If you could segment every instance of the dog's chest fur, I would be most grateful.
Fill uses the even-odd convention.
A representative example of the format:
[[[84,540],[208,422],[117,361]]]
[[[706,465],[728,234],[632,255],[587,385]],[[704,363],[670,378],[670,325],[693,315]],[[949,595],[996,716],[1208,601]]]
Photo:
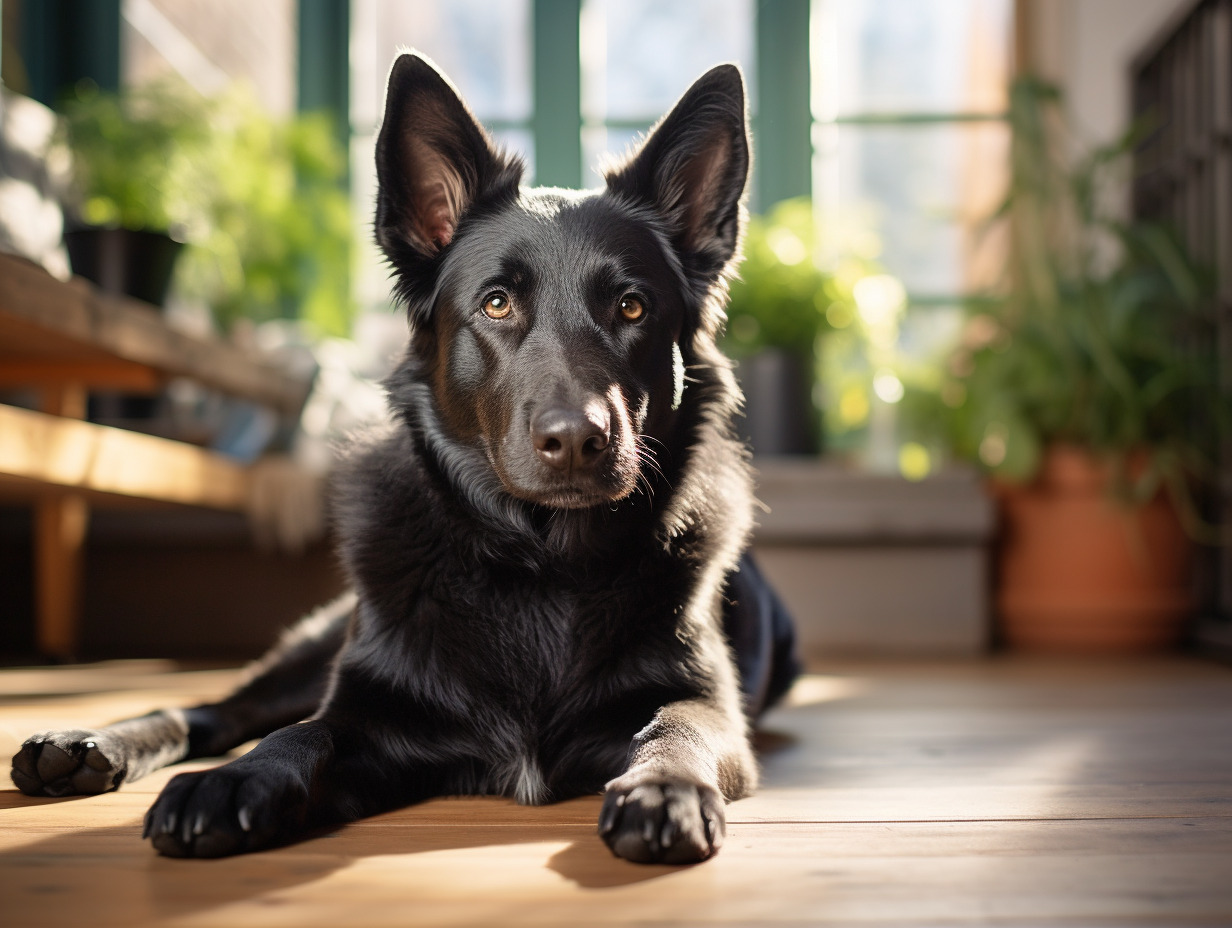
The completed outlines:
[[[562,515],[591,521],[578,529],[588,543],[557,551],[550,542],[550,527],[530,520],[516,530],[508,524],[483,524],[432,469],[400,426],[351,460],[337,505],[345,560],[366,605],[356,617],[342,667],[364,669],[378,702],[396,701],[395,711],[412,730],[440,730],[454,773],[453,791],[504,794],[532,804],[599,787],[619,765],[632,737],[661,704],[698,694],[705,683],[691,674],[697,643],[689,638],[706,630],[689,626],[687,572],[682,567],[683,550],[655,541],[655,514],[628,503],[625,510]]]

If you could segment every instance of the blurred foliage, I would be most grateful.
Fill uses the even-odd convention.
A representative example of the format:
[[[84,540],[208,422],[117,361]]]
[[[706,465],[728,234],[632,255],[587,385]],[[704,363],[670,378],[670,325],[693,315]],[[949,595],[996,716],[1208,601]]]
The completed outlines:
[[[1012,164],[1009,193],[994,221],[1010,223],[1009,277],[1004,297],[974,305],[958,348],[931,384],[917,382],[903,403],[904,420],[920,434],[944,434],[959,456],[978,461],[997,477],[1026,481],[1036,474],[1044,448],[1051,443],[1073,443],[1120,464],[1122,488],[1148,499],[1165,481],[1193,520],[1195,512],[1186,489],[1195,480],[1215,475],[1209,454],[1228,427],[1229,409],[1217,400],[1219,390],[1214,342],[1216,318],[1210,278],[1190,261],[1174,236],[1157,224],[1120,219],[1110,206],[1124,189],[1136,130],[1110,146],[1076,157],[1061,117],[1061,95],[1055,87],[1030,78],[1019,80],[1011,91]],[[1130,487],[1127,461],[1144,454],[1149,462]]]
[[[327,334],[348,335],[353,308],[349,284],[354,247],[348,195],[345,186],[346,157],[326,114],[306,114],[287,121],[273,120],[247,91],[238,87],[210,100],[177,85],[164,83],[131,90],[120,98],[83,85],[66,106],[65,134],[74,156],[82,219],[88,223],[167,231],[189,244],[177,269],[175,289],[181,297],[206,301],[219,325],[227,329],[240,319],[303,318]]]
[[[743,244],[744,258],[731,285],[724,350],[738,361],[766,349],[781,350],[797,358],[812,377],[810,401],[820,415],[827,453],[854,451],[863,444],[868,423],[873,368],[868,360],[869,325],[861,316],[853,293],[861,281],[881,272],[871,259],[858,257],[848,243],[822,238],[823,229],[809,197],[780,201],[765,214],[750,217]],[[818,259],[823,252],[829,256],[823,268]]]
[[[154,85],[130,91],[125,97],[102,92],[91,82],[82,82],[64,104],[63,131],[74,160],[74,179],[78,201],[76,219],[91,225],[181,232],[189,220],[202,214],[207,205],[204,195],[208,182],[203,156],[210,144],[209,107],[203,99],[178,85]]]
[[[739,266],[738,277],[731,282],[725,349],[734,357],[746,356],[764,348],[779,348],[811,361],[817,337],[829,327],[825,313],[830,301],[825,289],[829,276],[816,264],[817,242],[814,216],[809,198],[795,198],[777,203],[765,216],[750,216],[743,245],[744,259]]]
[[[820,398],[826,430],[826,445],[829,452],[864,454],[868,447],[870,419],[875,399],[874,382],[886,366],[887,341],[895,338],[899,319],[906,306],[893,297],[894,306],[886,304],[862,311],[856,293],[867,286],[866,281],[877,283],[894,282],[901,294],[901,286],[872,259],[848,251],[834,257],[823,291],[827,331],[820,341],[819,370],[824,388]]]

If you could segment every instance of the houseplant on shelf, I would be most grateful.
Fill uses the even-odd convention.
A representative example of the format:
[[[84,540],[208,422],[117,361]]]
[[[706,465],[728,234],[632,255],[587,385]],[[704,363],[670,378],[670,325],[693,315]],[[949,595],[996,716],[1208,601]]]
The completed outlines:
[[[159,306],[165,297],[186,230],[204,209],[209,176],[203,157],[209,143],[208,103],[167,83],[130,90],[123,96],[103,92],[90,83],[81,83],[64,105],[63,135],[72,156],[75,203],[70,207],[65,238],[74,272],[91,279],[107,291],[126,294]]]
[[[736,372],[746,399],[743,429],[756,454],[813,454],[819,450],[821,421],[812,396],[816,372],[816,341],[828,327],[824,313],[830,301],[824,292],[828,276],[816,264],[816,235],[812,206],[806,197],[777,203],[765,216],[751,216],[743,245],[744,257],[731,284],[725,349],[736,360]]]
[[[1060,93],[1053,87],[1026,78],[1012,88],[1011,118],[1013,134],[1011,188],[999,218],[1010,223],[1009,287],[1004,298],[973,315],[937,395],[942,421],[958,454],[978,460],[991,474],[1002,506],[1004,533],[997,600],[1008,644],[1069,651],[1122,651],[1160,647],[1176,642],[1191,604],[1190,567],[1193,539],[1211,537],[1195,503],[1195,487],[1215,476],[1210,454],[1228,428],[1228,403],[1221,403],[1213,340],[1215,318],[1207,284],[1172,238],[1160,227],[1119,219],[1107,207],[1128,159],[1132,137],[1074,162],[1060,117]]]
[[[174,82],[161,82],[110,95],[84,84],[65,105],[64,134],[73,156],[77,201],[71,212],[79,230],[67,235],[75,270],[104,286],[160,305],[175,266],[176,292],[209,306],[216,323],[227,330],[242,318],[256,322],[289,315],[309,320],[322,334],[348,335],[352,306],[349,289],[353,244],[344,154],[324,114],[302,114],[286,121],[269,116],[246,89],[236,87],[209,99]],[[83,240],[103,242],[92,255]],[[148,272],[149,281],[134,278],[134,272]]]

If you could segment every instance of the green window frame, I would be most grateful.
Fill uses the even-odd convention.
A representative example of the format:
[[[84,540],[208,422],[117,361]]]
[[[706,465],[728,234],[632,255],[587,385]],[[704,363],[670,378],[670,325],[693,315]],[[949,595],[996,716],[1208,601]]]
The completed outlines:
[[[811,118],[809,95],[809,28],[810,0],[767,0],[756,5],[754,19],[757,83],[761,91],[753,127],[756,151],[752,199],[754,207],[767,206],[787,198],[811,195]],[[577,187],[583,184],[581,88],[580,34],[581,0],[533,0],[533,90],[534,110],[530,126],[535,143],[537,183],[550,186]],[[607,127],[646,130],[651,125],[643,121],[607,120]],[[492,128],[509,128],[496,122]]]
[[[811,116],[809,110],[809,0],[766,0],[755,7],[755,38],[757,78],[761,93],[753,129],[757,144],[753,201],[765,205],[811,192]],[[540,184],[575,187],[583,183],[580,44],[581,0],[533,0],[533,112],[529,125],[493,123],[493,128],[530,128],[535,143],[537,180]],[[66,87],[86,77],[105,89],[119,90],[121,67],[121,0],[27,0],[21,4],[21,44],[31,96],[52,106]],[[349,139],[349,0],[298,0],[297,107],[302,111],[327,109],[335,113],[340,135]],[[628,128],[649,128],[639,123]]]
[[[3,63],[6,82],[47,106],[56,107],[65,91],[81,80],[91,80],[104,90],[116,92],[120,89],[121,63],[121,0],[24,0],[18,7],[19,24],[17,42],[25,74],[14,74],[8,62]]]

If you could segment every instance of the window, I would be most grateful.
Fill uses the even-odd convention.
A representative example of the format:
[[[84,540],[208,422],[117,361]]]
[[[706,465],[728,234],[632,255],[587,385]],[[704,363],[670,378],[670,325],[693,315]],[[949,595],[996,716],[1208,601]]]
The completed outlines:
[[[901,372],[934,364],[950,348],[962,322],[964,301],[999,281],[1004,244],[984,227],[1003,196],[1007,179],[1009,131],[1004,118],[1010,72],[1012,0],[813,0],[811,53],[814,199],[830,259],[846,254],[873,261],[896,280],[900,315],[888,360]],[[828,431],[842,445],[882,444],[869,452],[875,466],[897,469],[893,415],[877,406],[899,402],[903,387],[894,375],[863,369],[870,361],[840,335],[829,346],[826,402]],[[875,379],[877,384],[868,401],[842,403],[843,395]]]
[[[718,62],[739,62],[750,85],[756,79],[753,56],[754,25],[752,0],[679,0],[670,4],[655,0],[584,0],[581,11],[581,81],[583,160],[587,185],[599,184],[603,178],[597,169],[604,153],[620,154],[666,112],[695,79]],[[749,86],[750,98],[756,101],[755,87]]]
[[[952,298],[989,283],[1000,264],[983,248],[979,228],[995,208],[1004,191],[1009,133],[1005,121],[1011,0],[953,0],[923,4],[910,0],[815,0],[813,45],[814,195],[823,213],[865,223],[879,240],[876,257],[916,297],[927,303]]]
[[[248,84],[267,111],[283,118],[295,111],[296,0],[269,0],[257,4],[247,0],[123,0],[121,10],[122,84],[132,87],[175,74],[204,95],[214,95],[235,80]]]
[[[756,137],[754,209],[767,209],[776,199],[812,192],[831,252],[850,251],[881,266],[905,287],[907,306],[894,332],[894,353],[905,365],[933,363],[953,342],[962,320],[964,300],[998,279],[1003,248],[982,229],[1004,192],[1008,146],[1006,110],[1013,0],[782,0],[760,4],[750,0],[514,0],[505,4],[487,0],[352,0],[352,147],[357,227],[367,250],[359,277],[360,305],[374,308],[388,305],[388,272],[372,244],[369,228],[375,191],[371,154],[389,64],[399,48],[414,47],[429,55],[450,74],[481,120],[507,145],[527,156],[531,180],[568,186],[598,184],[603,154],[619,155],[657,120],[699,74],[723,59],[740,63],[747,78]],[[869,402],[863,420],[839,425],[855,448],[869,441]],[[863,358],[864,391],[870,399],[874,372]]]

